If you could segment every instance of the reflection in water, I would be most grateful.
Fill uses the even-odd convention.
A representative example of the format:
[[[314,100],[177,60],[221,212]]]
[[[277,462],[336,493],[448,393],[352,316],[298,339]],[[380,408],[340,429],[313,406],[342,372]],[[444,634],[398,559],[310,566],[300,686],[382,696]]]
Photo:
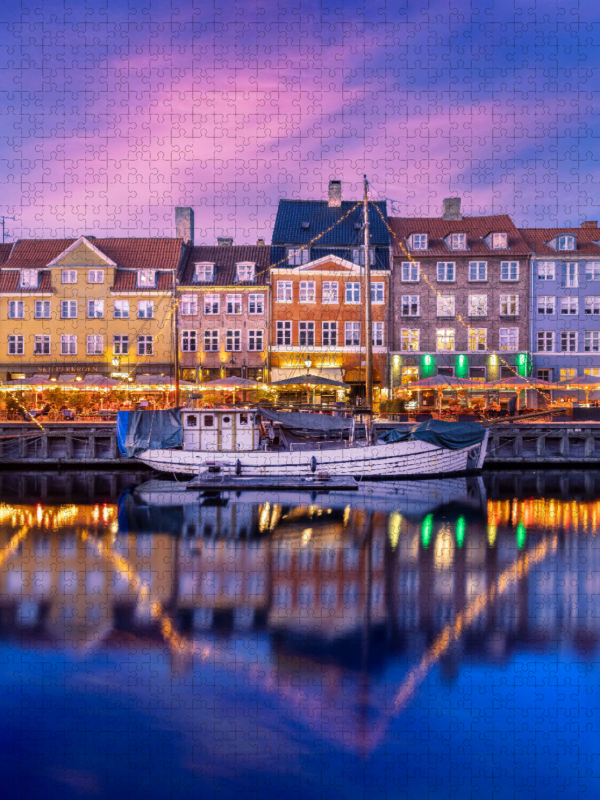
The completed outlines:
[[[29,477],[14,475],[4,482],[4,501],[0,506],[0,619],[2,635],[21,659],[34,649],[50,662],[58,655],[95,677],[85,697],[93,696],[99,681],[111,693],[119,688],[100,667],[108,658],[144,670],[148,659],[168,658],[169,671],[155,670],[148,686],[151,697],[169,696],[177,684],[177,706],[170,706],[168,726],[189,739],[184,760],[171,771],[228,775],[248,764],[266,779],[274,768],[259,740],[275,735],[282,752],[329,754],[331,775],[339,775],[345,753],[360,755],[364,767],[400,775],[415,792],[423,789],[408,767],[391,766],[384,758],[426,757],[438,732],[436,717],[454,714],[471,689],[468,676],[479,670],[482,698],[523,658],[531,660],[534,683],[561,646],[566,670],[598,652],[600,618],[596,611],[600,585],[600,554],[595,534],[600,506],[595,487],[583,479],[577,501],[558,496],[526,496],[528,476],[516,475],[511,497],[506,475],[474,479],[371,485],[356,492],[324,494],[288,493],[257,498],[249,494],[198,495],[173,482],[118,478],[100,497],[89,479],[87,495],[63,482],[63,503],[45,497],[31,496]],[[236,722],[218,735],[228,742],[224,749],[209,737],[220,706]],[[523,767],[519,782],[536,789],[536,769]],[[502,737],[515,730],[490,714],[489,725]],[[356,796],[356,778],[350,771],[345,794]],[[425,787],[432,796],[445,796],[443,783]],[[576,743],[583,760],[589,748],[584,735]],[[574,779],[579,768],[572,760],[563,767]],[[422,729],[403,744],[400,731]],[[475,761],[462,767],[464,777],[476,770]],[[543,725],[532,737],[548,741]],[[202,685],[202,705],[196,705],[196,686]],[[314,767],[315,781],[323,776],[323,764]],[[312,768],[295,762],[299,775]],[[525,706],[534,700],[525,693],[520,700]],[[464,731],[478,725],[472,716]],[[201,757],[193,743],[202,740]],[[257,741],[251,757],[246,746]],[[230,754],[244,753],[240,763]]]

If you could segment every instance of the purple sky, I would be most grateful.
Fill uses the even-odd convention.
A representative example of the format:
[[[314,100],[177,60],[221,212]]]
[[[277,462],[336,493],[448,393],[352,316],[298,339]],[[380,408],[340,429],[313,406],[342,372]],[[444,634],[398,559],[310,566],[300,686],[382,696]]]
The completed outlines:
[[[26,236],[117,235],[174,235],[174,205],[192,205],[196,212],[196,243],[214,243],[218,235],[232,235],[239,244],[270,236],[279,197],[325,198],[329,178],[342,178],[344,198],[358,197],[363,172],[367,172],[376,197],[394,200],[394,214],[439,216],[442,197],[461,194],[465,214],[510,213],[519,225],[577,224],[584,218],[600,218],[599,129],[600,6],[596,3],[509,2],[354,2],[238,2],[215,5],[209,0],[82,0],[57,2],[4,0],[0,12],[0,182],[0,213],[17,218],[7,222],[8,240]]]

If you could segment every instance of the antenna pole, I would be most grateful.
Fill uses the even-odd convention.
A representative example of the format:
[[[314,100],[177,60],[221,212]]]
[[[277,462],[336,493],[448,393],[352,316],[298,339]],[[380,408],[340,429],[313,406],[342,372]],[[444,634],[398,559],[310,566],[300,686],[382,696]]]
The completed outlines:
[[[366,373],[365,385],[366,391],[366,406],[368,411],[372,411],[373,401],[373,365],[371,287],[370,253],[369,249],[370,231],[368,207],[368,184],[366,175],[364,175],[364,195],[363,199],[364,231],[364,286],[365,320],[365,351]],[[371,417],[369,413],[367,427],[370,433],[370,423]]]

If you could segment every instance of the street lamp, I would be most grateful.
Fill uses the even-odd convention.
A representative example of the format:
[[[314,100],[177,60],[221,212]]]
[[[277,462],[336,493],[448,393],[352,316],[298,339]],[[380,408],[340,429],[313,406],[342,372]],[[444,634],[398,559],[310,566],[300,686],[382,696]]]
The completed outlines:
[[[309,356],[304,360],[304,364],[308,373],[308,371],[312,365],[312,361]]]

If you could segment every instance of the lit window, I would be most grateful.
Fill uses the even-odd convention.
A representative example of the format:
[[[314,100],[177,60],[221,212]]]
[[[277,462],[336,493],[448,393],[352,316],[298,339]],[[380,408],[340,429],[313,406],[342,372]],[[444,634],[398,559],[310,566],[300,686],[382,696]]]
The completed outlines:
[[[201,262],[194,265],[194,282],[199,283],[212,283],[214,279],[214,269],[215,267],[214,263],[205,263]]]
[[[481,328],[482,329],[468,328],[468,345],[469,351],[487,351],[487,329]]]
[[[361,322],[345,322],[345,346],[360,346],[361,342]]]
[[[577,331],[561,331],[561,352],[577,352]]]
[[[500,295],[500,316],[516,316],[518,313],[518,295]]]
[[[437,329],[436,334],[436,347],[437,351],[454,351],[455,347],[455,333],[454,329]]]
[[[236,282],[253,282],[255,278],[255,264],[248,262],[236,264]]]
[[[139,270],[137,274],[137,284],[138,288],[155,288],[156,284],[156,270]]]
[[[555,296],[538,296],[537,301],[537,313],[540,315],[553,315],[555,312]]]
[[[284,303],[293,303],[293,285],[292,281],[277,281],[277,302]]]
[[[315,343],[315,322],[299,322],[299,346],[304,347],[312,347]]]
[[[499,335],[499,343],[501,351],[516,351],[518,348],[518,328],[500,328]]]
[[[577,372],[576,368],[561,368],[559,373],[560,375],[560,380],[563,381],[574,380],[577,376]]]
[[[264,314],[264,294],[249,294],[248,299],[248,313],[252,315]]]
[[[438,282],[449,282],[455,280],[455,262],[437,262],[437,278]]]
[[[419,282],[420,278],[420,264],[415,262],[402,262],[401,267],[401,282]]]
[[[220,302],[220,295],[216,294],[205,294],[204,297],[204,315],[214,315],[219,314]]]
[[[104,284],[104,270],[100,269],[90,269],[88,271],[87,282],[91,284]]]
[[[515,261],[502,261],[501,264],[501,270],[500,281],[515,281],[519,279],[519,262]]]
[[[327,321],[322,323],[322,346],[337,346],[337,322]]]
[[[69,334],[70,335],[61,335],[61,355],[77,355],[77,336]]]
[[[469,295],[468,300],[468,316],[487,316],[487,295]]]
[[[228,329],[226,332],[226,337],[225,350],[228,352],[237,352],[241,350],[241,330]]]
[[[300,281],[299,294],[299,302],[304,303],[312,303],[316,302],[316,285],[315,281]]]
[[[553,352],[554,348],[554,332],[550,331],[538,331],[537,338],[537,348],[538,352]]]
[[[102,355],[104,352],[104,339],[103,335],[99,334],[92,334],[87,336],[87,347],[86,349],[87,355]]]
[[[444,317],[451,317],[455,316],[455,296],[451,295],[447,296],[439,295],[437,297],[437,316]]]
[[[138,319],[154,319],[154,301],[147,301],[140,300],[138,303]]]
[[[181,348],[182,352],[197,352],[197,332],[194,330],[182,330],[181,335]]]
[[[360,282],[349,282],[345,284],[345,302],[349,304],[357,304],[361,302],[361,290]]]
[[[537,267],[537,274],[539,280],[555,280],[555,262],[549,261],[542,262],[538,262]]]
[[[416,329],[401,329],[401,351],[419,351],[419,338],[420,332]]]

